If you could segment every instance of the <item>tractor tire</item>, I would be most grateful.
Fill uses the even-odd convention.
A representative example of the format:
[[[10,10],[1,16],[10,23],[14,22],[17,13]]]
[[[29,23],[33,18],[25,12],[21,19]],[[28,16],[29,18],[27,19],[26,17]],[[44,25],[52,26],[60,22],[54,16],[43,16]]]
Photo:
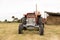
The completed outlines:
[[[23,25],[21,25],[23,24],[19,25],[18,32],[20,34],[24,33],[22,32],[23,30]]]
[[[39,33],[40,35],[44,35],[44,30],[43,25],[40,25],[39,28]]]
[[[40,17],[39,20],[39,33],[40,35],[44,35],[44,24],[42,22],[42,17]]]
[[[26,18],[24,16],[21,20],[24,25],[26,24]]]

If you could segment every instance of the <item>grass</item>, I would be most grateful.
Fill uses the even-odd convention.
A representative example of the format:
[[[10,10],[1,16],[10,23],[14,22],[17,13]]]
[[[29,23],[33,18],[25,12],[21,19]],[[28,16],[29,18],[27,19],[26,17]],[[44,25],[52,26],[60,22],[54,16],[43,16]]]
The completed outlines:
[[[31,31],[27,30],[28,31],[24,31],[23,30],[24,34],[18,34],[18,29],[19,23],[0,23],[0,40],[59,40],[60,38],[59,39],[60,35],[60,25],[45,25],[44,31],[44,35],[43,36],[39,35],[39,32],[37,31],[33,31],[35,30]]]

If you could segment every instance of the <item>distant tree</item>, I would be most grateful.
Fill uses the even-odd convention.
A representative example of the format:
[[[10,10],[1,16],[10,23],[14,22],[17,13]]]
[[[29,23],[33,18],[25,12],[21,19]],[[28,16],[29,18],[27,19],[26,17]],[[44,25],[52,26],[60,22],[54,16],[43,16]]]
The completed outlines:
[[[16,16],[12,16],[13,20],[15,17]]]
[[[21,23],[21,19],[17,19],[19,20],[16,22]]]
[[[4,22],[7,22],[7,20],[6,18]]]
[[[18,18],[14,18],[14,21],[18,21]]]
[[[13,20],[13,22],[17,22],[18,20],[19,19],[14,16],[12,16]]]
[[[16,16],[12,16],[14,22],[15,17]]]

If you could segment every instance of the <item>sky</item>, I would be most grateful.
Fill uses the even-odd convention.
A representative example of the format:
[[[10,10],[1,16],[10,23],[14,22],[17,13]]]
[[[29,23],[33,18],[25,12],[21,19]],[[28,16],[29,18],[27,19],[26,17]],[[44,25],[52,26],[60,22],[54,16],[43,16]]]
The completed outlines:
[[[28,13],[29,12],[34,12],[36,9],[36,5],[37,3],[37,8],[40,13],[41,13],[43,18],[46,16],[46,12],[45,14],[44,11],[53,12],[60,12],[60,0],[0,0],[0,20],[3,21],[6,19],[10,21],[13,19],[10,17],[14,16],[20,19],[21,18],[25,15],[24,14]]]

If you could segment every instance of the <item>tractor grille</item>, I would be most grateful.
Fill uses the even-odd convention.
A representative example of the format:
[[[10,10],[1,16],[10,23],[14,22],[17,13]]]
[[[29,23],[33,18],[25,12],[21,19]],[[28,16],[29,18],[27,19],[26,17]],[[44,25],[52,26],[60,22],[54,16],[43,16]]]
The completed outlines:
[[[27,25],[35,26],[36,22],[35,24],[35,18],[27,18],[26,22],[27,20]]]

